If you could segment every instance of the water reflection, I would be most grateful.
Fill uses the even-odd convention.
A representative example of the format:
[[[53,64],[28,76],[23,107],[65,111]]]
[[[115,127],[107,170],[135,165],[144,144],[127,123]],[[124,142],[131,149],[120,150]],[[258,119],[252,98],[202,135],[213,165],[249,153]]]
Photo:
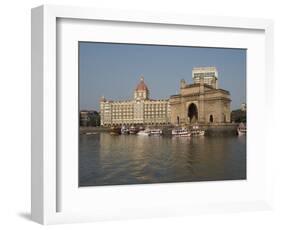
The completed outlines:
[[[180,137],[176,138],[170,137],[153,137],[129,135],[112,136],[106,132],[94,135],[80,135],[79,172],[79,182],[80,186],[102,185],[125,184],[154,183],[213,180],[246,179],[246,137],[239,138],[235,136],[221,137]]]

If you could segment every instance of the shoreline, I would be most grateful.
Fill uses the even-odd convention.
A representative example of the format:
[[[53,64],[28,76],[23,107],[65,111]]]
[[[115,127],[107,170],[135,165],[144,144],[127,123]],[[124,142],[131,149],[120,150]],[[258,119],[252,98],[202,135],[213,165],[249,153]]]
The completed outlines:
[[[213,136],[232,135],[237,135],[237,126],[240,124],[236,123],[224,123],[222,124],[204,124],[200,125],[199,123],[200,128],[204,129],[206,133],[205,135],[208,136]],[[110,132],[110,127],[100,127],[102,126],[94,127],[90,126],[86,127],[80,126],[79,129],[79,133],[81,134],[85,134],[91,132],[99,132],[97,133],[106,132]],[[175,127],[170,125],[168,126],[156,126],[163,129],[163,134],[166,135],[171,135],[171,130]]]

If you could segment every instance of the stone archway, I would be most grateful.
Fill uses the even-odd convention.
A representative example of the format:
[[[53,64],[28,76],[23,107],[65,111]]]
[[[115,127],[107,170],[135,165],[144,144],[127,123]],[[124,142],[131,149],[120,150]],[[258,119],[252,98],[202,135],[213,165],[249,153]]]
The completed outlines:
[[[198,121],[198,111],[197,106],[193,103],[191,103],[188,107],[187,113],[189,122],[192,123],[194,123]]]

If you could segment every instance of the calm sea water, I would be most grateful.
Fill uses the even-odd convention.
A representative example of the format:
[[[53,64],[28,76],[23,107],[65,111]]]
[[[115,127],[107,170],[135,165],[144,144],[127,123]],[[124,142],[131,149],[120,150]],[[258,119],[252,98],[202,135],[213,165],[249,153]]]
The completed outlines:
[[[99,133],[92,135],[80,135],[79,160],[79,182],[80,186],[112,185],[129,184],[156,183],[179,182],[220,180],[225,180],[246,179],[246,136],[237,136],[213,137],[209,136],[188,138],[189,137],[152,137],[132,135],[126,135],[112,136],[107,133]]]

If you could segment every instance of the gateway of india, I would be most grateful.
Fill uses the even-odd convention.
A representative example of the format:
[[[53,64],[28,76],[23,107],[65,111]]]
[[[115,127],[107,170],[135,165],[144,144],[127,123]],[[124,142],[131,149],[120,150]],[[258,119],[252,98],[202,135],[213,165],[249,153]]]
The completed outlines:
[[[134,99],[126,101],[117,101],[107,100],[104,96],[100,100],[100,104],[101,126],[132,125],[165,125],[169,124],[176,125],[186,125],[194,123],[203,124],[214,124],[230,122],[230,104],[231,100],[229,91],[218,88],[218,70],[214,67],[196,67],[192,71],[193,84],[188,84],[185,80],[181,80],[179,94],[170,96],[169,99],[154,100],[149,98],[149,90],[142,76],[134,92]]]

